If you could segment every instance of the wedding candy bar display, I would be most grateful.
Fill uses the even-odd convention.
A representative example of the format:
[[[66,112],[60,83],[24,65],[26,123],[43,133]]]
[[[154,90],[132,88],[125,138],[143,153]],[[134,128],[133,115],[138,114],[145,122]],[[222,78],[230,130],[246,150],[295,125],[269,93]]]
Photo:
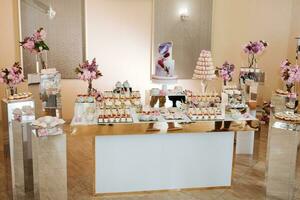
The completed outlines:
[[[2,101],[4,136],[4,153],[10,156],[12,144],[19,150],[33,150],[28,157],[32,164],[30,181],[34,184],[34,199],[59,199],[60,194],[64,199],[71,197],[67,193],[69,183],[77,182],[69,179],[76,178],[80,181],[87,173],[72,177],[68,176],[67,155],[75,156],[73,160],[77,161],[76,152],[93,154],[92,159],[92,174],[88,174],[88,181],[92,180],[93,184],[87,183],[88,187],[93,186],[93,194],[110,194],[114,193],[218,187],[231,187],[235,154],[253,154],[255,132],[257,127],[251,126],[251,122],[256,120],[256,105],[258,93],[258,84],[264,82],[264,74],[257,64],[257,58],[268,45],[265,41],[248,42],[243,49],[248,58],[248,65],[241,68],[239,79],[240,86],[228,85],[234,79],[233,72],[236,66],[226,60],[221,69],[214,66],[220,59],[213,60],[213,53],[209,50],[202,50],[195,58],[194,49],[189,45],[179,45],[177,41],[158,42],[151,47],[159,46],[151,55],[153,68],[148,72],[152,79],[152,84],[142,76],[135,81],[145,81],[136,88],[125,79],[112,83],[111,88],[106,88],[108,81],[131,74],[129,78],[141,72],[135,69],[135,63],[146,64],[140,61],[145,57],[140,55],[136,62],[122,62],[123,69],[115,72],[124,73],[114,77],[97,80],[104,75],[100,70],[95,57],[91,60],[83,60],[75,69],[75,76],[86,85],[86,90],[79,88],[75,99],[64,99],[64,104],[74,103],[74,114],[70,126],[64,126],[65,122],[57,112],[62,108],[61,87],[62,75],[54,68],[48,68],[46,54],[49,49],[44,28],[40,28],[34,34],[20,42],[20,46],[36,57],[36,74],[39,79],[31,81],[28,74],[29,84],[35,87],[36,92],[17,92],[17,85],[25,81],[21,65],[17,62],[11,67],[1,69],[0,79],[7,87],[7,98]],[[280,124],[272,124],[271,129],[280,126],[297,127],[300,122],[300,114],[295,113],[296,104],[288,104],[287,100],[296,99],[297,95],[293,93],[295,81],[292,77],[300,74],[299,68],[286,61],[281,67],[282,76],[288,91],[276,90],[277,98],[285,98],[283,107],[292,109],[275,110],[272,119]],[[175,60],[178,56],[196,63],[188,75],[197,80],[179,81],[183,85],[169,86],[184,77],[175,75],[183,69],[175,68]],[[207,88],[208,83],[218,76],[222,78],[223,87]],[[103,72],[112,74],[116,64],[108,63],[108,57],[98,63],[110,65]],[[179,59],[176,66],[181,66],[188,72],[188,65]],[[90,145],[83,151],[81,142],[82,136]],[[173,51],[174,47],[179,47],[187,53]],[[44,116],[40,117],[35,109],[43,111]],[[79,87],[78,82],[73,80],[74,87]],[[51,112],[55,112],[57,117],[49,116]],[[276,153],[275,147],[268,154]],[[182,86],[193,88],[192,92]],[[193,55],[193,59],[187,58],[188,54]],[[65,128],[71,129],[64,135]],[[180,16],[183,22],[188,18]],[[182,47],[186,47],[194,51],[188,51]],[[67,96],[71,96],[74,91],[70,91]],[[65,108],[68,112],[71,104]],[[72,144],[81,144],[74,148]],[[17,162],[19,166],[26,162]],[[199,87],[195,84],[199,79]],[[236,124],[244,124],[236,128]],[[84,58],[86,52],[81,52]],[[279,143],[278,137],[274,143]],[[12,180],[17,176],[13,174]],[[255,106],[250,106],[254,101]],[[89,52],[87,56],[94,54]],[[91,192],[89,187],[86,191]],[[270,141],[275,139],[270,137]]]

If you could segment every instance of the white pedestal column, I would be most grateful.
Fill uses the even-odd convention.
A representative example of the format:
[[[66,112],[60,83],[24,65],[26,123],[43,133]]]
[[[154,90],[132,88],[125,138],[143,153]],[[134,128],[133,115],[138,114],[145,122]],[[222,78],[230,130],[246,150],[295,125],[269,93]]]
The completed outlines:
[[[237,131],[236,136],[236,154],[251,154],[252,156],[254,149],[254,140],[255,132],[253,131]]]

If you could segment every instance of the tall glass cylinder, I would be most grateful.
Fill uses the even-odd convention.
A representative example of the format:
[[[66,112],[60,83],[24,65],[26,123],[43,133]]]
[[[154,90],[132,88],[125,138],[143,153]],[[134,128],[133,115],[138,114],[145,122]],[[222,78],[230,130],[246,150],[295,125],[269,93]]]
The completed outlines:
[[[47,61],[47,51],[42,51],[36,54],[36,73],[40,73],[41,68],[42,69],[46,69],[48,68]]]
[[[15,94],[17,94],[17,87],[15,86],[7,86],[6,91],[6,96],[7,98],[14,95]]]

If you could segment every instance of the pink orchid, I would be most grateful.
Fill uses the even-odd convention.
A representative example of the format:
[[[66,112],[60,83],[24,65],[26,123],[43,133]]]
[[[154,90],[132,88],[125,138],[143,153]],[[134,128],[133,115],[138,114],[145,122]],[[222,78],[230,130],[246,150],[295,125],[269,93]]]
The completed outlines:
[[[225,81],[231,81],[232,79],[235,67],[234,64],[230,64],[226,61],[221,67],[219,71],[219,76]]]

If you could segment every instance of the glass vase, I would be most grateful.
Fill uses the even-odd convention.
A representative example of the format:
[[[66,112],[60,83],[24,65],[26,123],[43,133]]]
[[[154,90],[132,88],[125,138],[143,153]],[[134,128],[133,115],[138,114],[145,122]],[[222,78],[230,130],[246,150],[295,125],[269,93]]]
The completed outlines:
[[[287,92],[292,93],[293,91],[294,85],[292,84],[286,84],[286,86]]]
[[[17,87],[15,86],[8,86],[6,89],[6,96],[9,97],[14,95],[17,94]]]
[[[252,68],[256,69],[257,67],[257,60],[254,54],[249,54],[248,57],[248,68]]]
[[[40,73],[40,70],[43,69],[47,69],[48,65],[47,64],[47,51],[42,51],[36,54],[36,73]]]
[[[92,86],[92,80],[89,80],[88,83],[88,88],[87,92],[90,97],[92,94],[93,87]]]

